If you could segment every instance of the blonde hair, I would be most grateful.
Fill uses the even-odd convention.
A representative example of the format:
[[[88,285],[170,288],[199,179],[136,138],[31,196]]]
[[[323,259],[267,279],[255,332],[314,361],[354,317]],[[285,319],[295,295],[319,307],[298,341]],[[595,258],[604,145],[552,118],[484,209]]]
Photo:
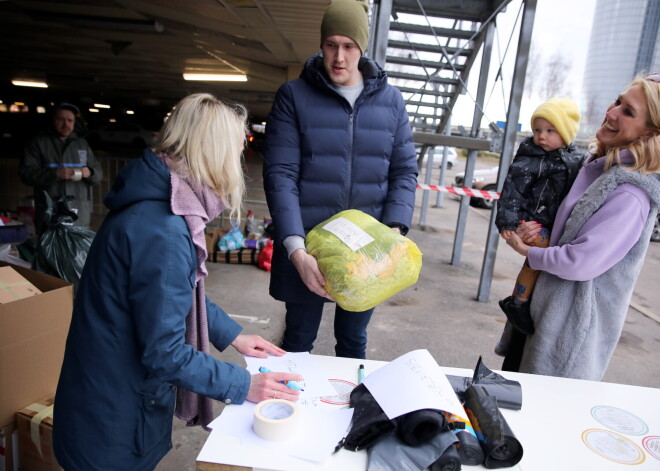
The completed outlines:
[[[631,153],[635,161],[631,167],[621,167],[631,171],[637,171],[642,174],[660,173],[660,83],[645,79],[645,75],[639,74],[626,88],[626,90],[634,86],[639,85],[646,99],[646,104],[648,109],[646,126],[652,134],[650,137],[640,136],[632,142],[624,146],[606,150],[603,144],[594,139],[595,155],[606,155],[605,168],[609,168],[615,164],[621,165],[620,151],[626,149]]]
[[[165,152],[171,160],[173,170],[184,175],[196,184],[207,186],[220,197],[226,208],[230,210],[230,219],[240,220],[241,209],[245,186],[242,162],[242,152],[246,141],[247,111],[242,105],[228,104],[207,93],[196,93],[188,96],[179,101],[160,131],[154,149],[156,153]]]

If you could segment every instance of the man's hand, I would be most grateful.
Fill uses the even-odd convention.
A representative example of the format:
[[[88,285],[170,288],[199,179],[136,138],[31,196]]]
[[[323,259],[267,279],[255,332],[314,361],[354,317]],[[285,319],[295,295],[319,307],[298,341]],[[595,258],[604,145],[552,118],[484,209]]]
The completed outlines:
[[[58,179],[65,180],[70,180],[74,179],[76,169],[71,167],[58,167],[56,171],[56,175]],[[79,169],[82,173],[82,178],[89,178],[91,175],[91,170],[87,167],[83,167]]]
[[[290,258],[308,289],[318,295],[325,298],[333,300],[324,288],[325,283],[325,279],[318,267],[318,261],[304,250],[298,249],[292,253]]]
[[[240,334],[231,344],[238,352],[248,356],[263,358],[267,358],[269,354],[277,356],[280,356],[287,352],[282,349],[267,341],[260,336],[256,335],[246,335]]]
[[[73,178],[74,174],[74,169],[70,167],[58,167],[56,171],[56,175],[58,179],[65,180],[69,180]]]

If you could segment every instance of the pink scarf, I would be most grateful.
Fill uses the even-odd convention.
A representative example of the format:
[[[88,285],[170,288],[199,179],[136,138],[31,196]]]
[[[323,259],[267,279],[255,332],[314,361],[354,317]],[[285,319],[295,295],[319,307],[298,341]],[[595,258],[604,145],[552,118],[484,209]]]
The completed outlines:
[[[197,254],[197,262],[196,285],[194,289],[192,306],[186,318],[186,327],[185,342],[199,351],[210,354],[204,278],[208,275],[205,265],[205,261],[207,257],[205,234],[206,223],[218,216],[224,207],[219,197],[206,186],[196,185],[185,176],[178,174],[171,170],[171,194],[170,199],[171,209],[174,214],[183,216],[188,226]],[[188,426],[202,425],[208,430],[206,426],[213,418],[212,399],[182,388],[178,388],[175,413],[178,418],[187,421]],[[171,169],[171,161],[166,155],[159,155]]]

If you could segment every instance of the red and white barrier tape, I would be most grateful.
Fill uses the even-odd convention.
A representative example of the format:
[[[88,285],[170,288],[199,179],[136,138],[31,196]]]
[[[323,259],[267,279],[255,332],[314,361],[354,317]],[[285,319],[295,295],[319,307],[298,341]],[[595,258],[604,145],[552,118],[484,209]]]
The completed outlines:
[[[417,186],[418,189],[446,192],[458,195],[468,196],[472,197],[490,199],[499,199],[501,193],[493,191],[486,191],[463,187],[464,188],[454,187],[446,187],[433,185],[419,184]]]

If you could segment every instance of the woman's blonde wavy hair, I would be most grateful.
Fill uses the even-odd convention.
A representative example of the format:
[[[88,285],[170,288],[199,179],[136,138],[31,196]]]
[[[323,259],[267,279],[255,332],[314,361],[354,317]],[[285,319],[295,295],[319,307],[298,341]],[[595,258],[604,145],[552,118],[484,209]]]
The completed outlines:
[[[626,90],[636,85],[640,86],[645,97],[648,111],[647,125],[650,135],[645,134],[629,144],[625,146],[605,150],[604,145],[594,138],[595,154],[601,156],[606,155],[605,169],[609,168],[616,164],[627,170],[634,171],[644,174],[660,173],[660,83],[645,78],[646,74],[639,74],[626,88]],[[621,166],[619,152],[626,148],[633,156],[636,162],[631,166],[627,167]]]
[[[247,110],[241,105],[226,103],[207,93],[196,93],[185,97],[177,104],[160,131],[154,147],[154,152],[167,154],[172,162],[173,170],[185,175],[195,183],[207,186],[220,197],[226,208],[230,210],[230,219],[239,221],[245,185],[242,163],[242,153],[245,144],[247,125]]]

